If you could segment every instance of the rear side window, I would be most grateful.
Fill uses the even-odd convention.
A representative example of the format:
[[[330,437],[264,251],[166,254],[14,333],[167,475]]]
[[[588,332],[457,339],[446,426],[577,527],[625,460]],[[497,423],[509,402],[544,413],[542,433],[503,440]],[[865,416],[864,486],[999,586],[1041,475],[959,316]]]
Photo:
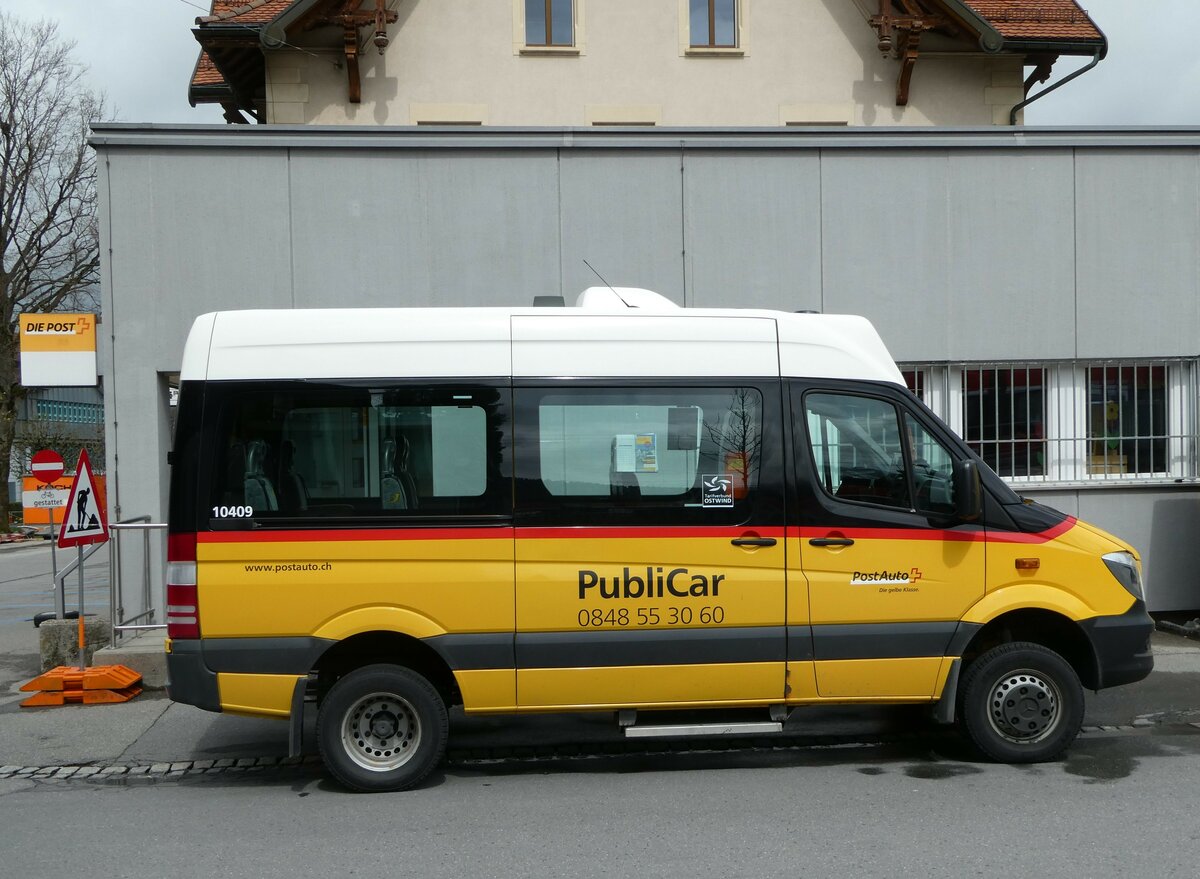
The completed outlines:
[[[475,386],[439,388],[338,386],[289,383],[250,385],[231,384],[221,389],[212,447],[215,453],[208,479],[208,513],[213,522],[230,523],[281,519],[373,519],[397,517],[504,514],[510,512],[503,460],[507,421],[506,390]]]
[[[779,439],[771,440],[773,420],[767,417],[763,391],[755,387],[721,388],[626,388],[580,387],[567,390],[517,389],[518,431],[521,437],[518,506],[548,524],[581,524],[622,522],[720,524],[744,521],[760,501],[766,463]],[[765,491],[774,492],[776,479],[771,477]]]

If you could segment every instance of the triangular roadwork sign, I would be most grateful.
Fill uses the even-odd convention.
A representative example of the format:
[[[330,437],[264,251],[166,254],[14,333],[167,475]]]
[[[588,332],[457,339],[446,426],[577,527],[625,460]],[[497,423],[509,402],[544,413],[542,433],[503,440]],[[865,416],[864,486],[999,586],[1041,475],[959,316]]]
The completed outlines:
[[[81,449],[74,479],[71,486],[68,502],[64,510],[62,524],[57,543],[60,548],[104,542],[110,538],[104,506],[96,496],[94,482],[86,449]]]

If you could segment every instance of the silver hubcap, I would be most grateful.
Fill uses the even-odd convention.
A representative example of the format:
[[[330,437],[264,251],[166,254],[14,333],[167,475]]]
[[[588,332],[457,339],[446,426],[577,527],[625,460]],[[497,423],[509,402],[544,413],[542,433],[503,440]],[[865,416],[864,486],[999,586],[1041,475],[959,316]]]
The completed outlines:
[[[345,751],[356,764],[371,771],[389,771],[404,765],[416,752],[420,743],[421,731],[419,718],[409,702],[391,693],[374,693],[360,699],[345,713],[342,725],[342,741]]]
[[[1053,732],[1059,721],[1060,696],[1054,682],[1031,670],[1024,669],[1009,673],[998,679],[991,689],[989,716],[993,729],[1006,740],[1019,744],[1030,744],[1043,740]]]

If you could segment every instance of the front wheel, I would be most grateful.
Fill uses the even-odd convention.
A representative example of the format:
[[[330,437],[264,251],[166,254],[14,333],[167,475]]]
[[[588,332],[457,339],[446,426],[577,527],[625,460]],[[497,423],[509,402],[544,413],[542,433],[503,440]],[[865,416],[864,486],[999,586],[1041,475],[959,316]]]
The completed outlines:
[[[363,667],[339,679],[329,691],[320,708],[317,727],[319,749],[326,767],[337,780],[350,789],[369,792],[406,790],[420,783],[444,756],[448,731],[448,721],[445,705],[439,694],[425,678],[409,669],[394,665],[377,664]]]
[[[1074,741],[1082,725],[1085,698],[1079,678],[1069,663],[1054,651],[1035,643],[1015,642],[998,646],[978,657],[968,668],[960,689],[961,720],[970,740],[986,756],[999,762],[1016,763],[1044,762],[1055,759]]]

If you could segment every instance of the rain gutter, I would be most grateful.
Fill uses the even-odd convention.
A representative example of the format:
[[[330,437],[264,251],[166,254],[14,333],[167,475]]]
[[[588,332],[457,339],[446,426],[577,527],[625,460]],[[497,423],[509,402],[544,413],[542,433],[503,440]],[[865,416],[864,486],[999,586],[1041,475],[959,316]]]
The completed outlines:
[[[1018,113],[1027,106],[1094,68],[1104,56],[1104,52],[1098,49],[1089,64],[1072,73],[1060,81],[1015,105],[1010,112],[1009,121],[1009,126],[1015,126]]]

